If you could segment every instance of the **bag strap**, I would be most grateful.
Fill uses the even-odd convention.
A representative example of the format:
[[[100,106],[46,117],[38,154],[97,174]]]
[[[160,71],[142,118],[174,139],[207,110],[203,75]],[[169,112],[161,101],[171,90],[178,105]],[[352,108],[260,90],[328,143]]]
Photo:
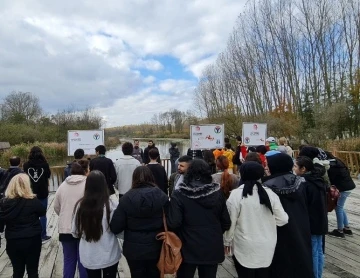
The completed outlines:
[[[167,226],[165,213],[163,208],[163,223],[165,231],[166,232],[168,232],[168,227]]]

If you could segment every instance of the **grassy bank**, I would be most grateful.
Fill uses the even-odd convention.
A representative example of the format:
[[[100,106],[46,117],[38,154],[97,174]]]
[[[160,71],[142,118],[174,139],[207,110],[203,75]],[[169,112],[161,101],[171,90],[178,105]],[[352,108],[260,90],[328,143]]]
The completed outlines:
[[[33,146],[39,146],[43,151],[45,156],[49,161],[63,158],[67,156],[67,143],[58,143],[52,142],[48,143],[38,142],[32,143],[24,143],[13,146],[9,149],[0,154],[0,166],[3,168],[7,168],[9,165],[9,158],[13,156],[20,156],[22,163],[26,161],[28,157],[30,150]]]

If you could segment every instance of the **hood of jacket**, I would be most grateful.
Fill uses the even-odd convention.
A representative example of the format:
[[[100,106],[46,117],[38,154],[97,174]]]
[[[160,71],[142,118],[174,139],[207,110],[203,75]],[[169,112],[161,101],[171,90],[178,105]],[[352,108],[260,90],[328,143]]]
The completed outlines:
[[[326,160],[320,160],[320,159],[316,157],[316,158],[313,159],[313,163],[316,164],[318,164],[324,167],[326,169],[324,170],[329,170],[330,168],[330,161]]]
[[[305,180],[303,177],[297,176],[291,173],[284,173],[286,174],[281,174],[270,176],[263,178],[263,184],[273,190],[276,194],[281,195],[290,195],[295,192],[299,189],[301,185]]]
[[[126,196],[130,204],[127,208],[135,215],[145,217],[151,217],[156,212],[157,212],[163,208],[165,204],[169,201],[168,196],[160,189],[151,185],[144,185],[137,188],[132,189],[126,194],[125,194],[123,198]]]
[[[17,218],[19,214],[24,206],[26,201],[27,200],[23,198],[19,198],[11,199],[5,198],[1,200],[0,218],[7,221]]]
[[[200,204],[204,207],[209,208],[216,206],[219,198],[218,194],[216,194],[220,192],[220,185],[221,184],[212,182],[214,183],[205,184],[199,181],[192,181],[188,184],[182,183],[181,182],[178,188],[179,193],[186,197],[194,200]]]
[[[85,181],[86,180],[86,176],[82,175],[72,175],[68,177],[67,177],[65,181],[70,185],[77,185]]]
[[[303,175],[302,176],[305,180],[306,182],[310,183],[315,186],[324,191],[326,190],[326,185],[323,178],[320,176],[316,174],[314,174],[310,172]]]

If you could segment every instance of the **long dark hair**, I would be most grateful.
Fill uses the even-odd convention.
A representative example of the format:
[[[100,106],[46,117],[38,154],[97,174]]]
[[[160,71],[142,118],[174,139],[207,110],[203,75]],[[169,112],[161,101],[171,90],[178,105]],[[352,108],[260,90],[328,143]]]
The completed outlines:
[[[110,215],[109,192],[105,177],[101,171],[93,170],[87,177],[85,186],[84,197],[77,202],[75,206],[75,211],[78,206],[75,222],[78,234],[78,237],[85,236],[85,240],[89,242],[95,242],[99,241],[103,233],[102,221],[104,209],[104,205],[106,208],[106,215],[108,226],[110,222]]]
[[[149,167],[145,166],[140,166],[136,168],[135,167],[132,178],[132,188],[137,188],[143,185],[151,185],[155,187],[156,187],[155,180],[153,175]]]
[[[42,161],[47,162],[45,157],[41,148],[37,146],[35,146],[31,148],[28,158],[30,160],[38,160]]]

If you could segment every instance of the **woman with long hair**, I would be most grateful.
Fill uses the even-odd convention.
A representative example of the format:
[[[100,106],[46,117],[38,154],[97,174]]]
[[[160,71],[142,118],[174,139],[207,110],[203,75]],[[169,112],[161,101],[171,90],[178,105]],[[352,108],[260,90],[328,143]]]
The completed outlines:
[[[30,177],[31,185],[32,190],[46,210],[48,205],[49,185],[49,180],[51,173],[49,165],[40,147],[35,146],[31,148],[28,158],[28,161],[24,163],[23,168],[25,173]],[[47,220],[46,215],[40,218],[40,222],[42,227],[42,231],[41,236],[43,244],[52,238],[46,234],[46,230],[47,224]]]
[[[134,170],[132,178],[132,188],[122,197],[111,221],[110,226],[111,231],[116,234],[125,231],[124,236],[123,252],[127,260],[130,270],[132,278],[156,278],[160,277],[160,273],[156,265],[159,259],[162,242],[156,239],[156,235],[164,230],[163,223],[163,214],[166,210],[169,203],[169,198],[163,191],[156,186],[151,170],[146,166],[139,166]]]
[[[56,191],[54,203],[54,209],[57,215],[59,215],[58,221],[59,241],[61,242],[63,249],[63,278],[73,278],[75,275],[76,267],[78,266],[80,278],[87,278],[87,272],[80,262],[79,255],[79,247],[80,239],[72,237],[72,219],[75,205],[84,195],[86,177],[89,172],[89,160],[79,160],[72,163],[70,175],[69,175]]]
[[[229,161],[227,157],[223,156],[219,156],[216,161],[216,166],[218,170],[218,172],[212,175],[213,181],[213,182],[218,183],[220,184],[221,188],[221,189],[224,193],[226,199],[228,199],[231,191],[239,186],[239,180],[238,176],[234,174],[230,174],[228,170],[229,165]]]
[[[294,165],[294,171],[296,175],[303,177],[306,181],[302,184],[305,189],[307,208],[308,213],[311,233],[313,268],[315,278],[321,278],[324,264],[323,243],[323,238],[328,230],[327,210],[326,199],[326,183],[322,177],[322,173],[315,168],[313,161],[308,157],[298,156]]]
[[[250,278],[254,277],[265,278],[269,277],[269,269],[274,255],[277,238],[277,226],[282,226],[288,223],[288,216],[285,212],[278,197],[271,189],[263,187],[259,181],[264,175],[264,170],[263,166],[256,162],[244,162],[240,168],[240,172],[243,183],[239,188],[234,190],[227,201],[227,205],[231,219],[231,227],[224,235],[224,240],[227,247],[225,250],[229,255],[230,247],[233,243],[234,253],[233,259],[238,276],[242,278]]]
[[[38,269],[42,243],[41,238],[41,232],[42,230],[39,218],[46,214],[46,209],[36,197],[31,190],[29,177],[25,174],[18,174],[12,178],[5,192],[5,198],[0,201],[0,232],[3,232],[5,225],[6,251],[12,264],[14,278],[22,278],[26,269],[29,278],[38,278]]]
[[[203,159],[194,159],[190,163],[183,181],[179,184],[178,189],[173,192],[167,221],[169,228],[176,231],[183,244],[181,250],[183,261],[177,273],[177,278],[188,278],[193,277],[197,268],[200,278],[215,278],[217,272],[218,264],[225,260],[224,252],[223,233],[230,228],[231,223],[224,195],[220,189],[220,185],[212,181],[211,171],[209,166]]]
[[[90,172],[86,179],[84,195],[76,204],[74,214],[72,225],[72,233],[74,237],[80,238],[79,250],[80,262],[85,268],[89,278],[100,278],[102,277],[115,278],[117,273],[117,268],[121,255],[121,250],[117,238],[110,230],[110,222],[117,204],[114,200],[110,199],[109,192],[104,174],[101,171],[95,170]]]

